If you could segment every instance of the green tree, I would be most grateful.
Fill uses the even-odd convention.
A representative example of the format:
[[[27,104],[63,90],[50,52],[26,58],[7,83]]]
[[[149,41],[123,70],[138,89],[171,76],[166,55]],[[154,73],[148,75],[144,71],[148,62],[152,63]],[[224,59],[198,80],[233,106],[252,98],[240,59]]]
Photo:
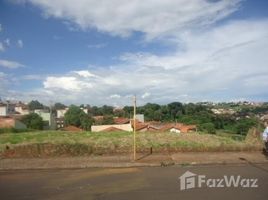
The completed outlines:
[[[59,102],[58,102],[53,105],[55,106],[53,106],[55,110],[61,109],[65,109],[67,106]]]
[[[210,123],[205,123],[200,125],[199,128],[203,131],[205,131],[209,133],[210,134],[215,134],[216,132],[216,131],[215,127],[213,123],[209,122]]]
[[[42,119],[38,114],[34,113],[30,113],[30,114],[23,116],[21,120],[27,127],[28,128],[33,129],[42,130],[43,128],[44,123]]]
[[[90,130],[91,124],[92,126],[93,121],[92,117],[89,116],[82,110],[77,106],[73,105],[71,105],[66,113],[65,112],[64,120],[67,125],[73,125],[79,127],[80,127],[86,130]]]
[[[28,108],[32,111],[38,109],[44,109],[44,105],[40,103],[40,102],[36,100],[32,100],[28,105]]]

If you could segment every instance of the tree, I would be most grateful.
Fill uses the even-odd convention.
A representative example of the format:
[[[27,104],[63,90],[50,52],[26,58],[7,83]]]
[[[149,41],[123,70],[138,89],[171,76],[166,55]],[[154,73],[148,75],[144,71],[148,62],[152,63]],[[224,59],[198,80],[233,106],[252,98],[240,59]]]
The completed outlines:
[[[34,113],[30,113],[30,114],[23,116],[24,117],[20,120],[28,127],[26,128],[35,129],[42,130],[43,128],[44,123],[42,119],[38,114]]]
[[[178,117],[184,113],[184,111],[183,104],[179,102],[175,102],[171,103],[167,105],[168,107],[169,112],[172,120],[174,120]]]
[[[216,130],[214,124],[209,122],[210,123],[205,123],[199,126],[199,128],[203,131],[205,131],[211,134],[215,134],[216,132]]]
[[[29,110],[34,111],[32,110],[40,109],[44,109],[44,105],[40,103],[40,102],[36,100],[32,100],[28,105]]]
[[[59,102],[58,102],[54,104],[54,108],[55,110],[64,109],[66,108],[66,105],[63,104]]]
[[[79,127],[80,127],[86,130],[90,130],[90,128],[93,122],[93,119],[89,116],[82,110],[77,106],[73,105],[72,104],[69,108],[69,110],[65,113],[64,120],[67,125],[73,125]]]

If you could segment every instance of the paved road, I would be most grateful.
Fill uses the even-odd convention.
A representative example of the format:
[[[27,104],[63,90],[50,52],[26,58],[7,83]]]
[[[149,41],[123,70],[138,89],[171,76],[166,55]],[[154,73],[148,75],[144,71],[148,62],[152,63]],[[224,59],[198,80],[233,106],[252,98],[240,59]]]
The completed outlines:
[[[38,170],[0,171],[0,199],[6,200],[9,199],[62,199],[66,200],[71,199],[114,199],[118,200],[123,199],[165,199],[169,200],[176,199],[229,199],[243,200],[250,199],[268,199],[268,164],[242,164],[238,165],[188,166],[153,167],[135,168],[114,168],[112,169],[106,168],[74,169],[66,170]],[[212,188],[206,187],[202,182],[202,187],[184,190],[180,190],[180,182],[178,178],[187,171],[189,171],[198,175],[206,175],[206,180],[209,178],[221,178],[225,175],[239,175],[244,178],[258,179],[257,184],[258,188],[243,188],[239,187],[223,188]],[[195,175],[195,182],[197,180]]]

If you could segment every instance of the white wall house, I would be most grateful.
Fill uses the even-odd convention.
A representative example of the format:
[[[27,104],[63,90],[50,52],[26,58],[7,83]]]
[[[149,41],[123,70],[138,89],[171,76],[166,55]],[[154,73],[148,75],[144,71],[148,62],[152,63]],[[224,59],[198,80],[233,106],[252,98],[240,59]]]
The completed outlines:
[[[46,129],[54,129],[52,130],[56,129],[56,122],[55,118],[52,113],[49,112],[45,110],[37,109],[38,110],[34,110],[34,113],[38,114],[43,120],[43,121],[48,123],[48,127],[43,127]]]
[[[7,115],[14,114],[15,112],[15,106],[14,104],[4,103],[0,103],[0,116],[9,116]]]
[[[26,115],[30,113],[30,111],[26,108],[20,105],[21,106],[15,106],[15,111],[21,114],[22,115]]]
[[[94,132],[100,132],[111,127],[119,129],[130,132],[134,130],[133,129],[131,125],[132,124],[113,124],[111,125],[95,125],[91,126],[91,131]]]
[[[57,118],[63,118],[65,114],[68,110],[68,108],[64,108],[66,109],[58,109],[57,112]]]
[[[0,116],[7,116],[8,115],[7,106],[5,105],[0,105]]]

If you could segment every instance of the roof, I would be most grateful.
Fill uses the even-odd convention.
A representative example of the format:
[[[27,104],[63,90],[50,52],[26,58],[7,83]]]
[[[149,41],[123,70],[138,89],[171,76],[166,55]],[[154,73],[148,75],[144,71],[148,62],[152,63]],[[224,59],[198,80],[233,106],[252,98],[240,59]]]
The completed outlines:
[[[176,129],[180,130],[182,132],[187,132],[191,130],[195,130],[196,129],[196,125],[186,125],[179,123],[174,124],[174,123],[172,124],[167,124],[165,125],[161,128],[159,129],[162,131],[167,131],[173,128]]]
[[[137,131],[141,130],[145,128],[148,128],[149,124],[147,123],[140,122],[140,121],[136,119],[135,121],[136,129]],[[133,120],[134,119],[130,120],[131,122],[132,127],[134,127]]]
[[[114,118],[114,122],[117,124],[125,124],[130,122],[130,119],[126,118],[118,117],[119,118]]]
[[[61,130],[66,131],[82,131],[84,130],[75,126],[70,125],[68,126],[67,126],[61,129]]]
[[[124,130],[114,127],[109,127],[105,129],[100,132],[107,132],[120,131],[124,131]]]

